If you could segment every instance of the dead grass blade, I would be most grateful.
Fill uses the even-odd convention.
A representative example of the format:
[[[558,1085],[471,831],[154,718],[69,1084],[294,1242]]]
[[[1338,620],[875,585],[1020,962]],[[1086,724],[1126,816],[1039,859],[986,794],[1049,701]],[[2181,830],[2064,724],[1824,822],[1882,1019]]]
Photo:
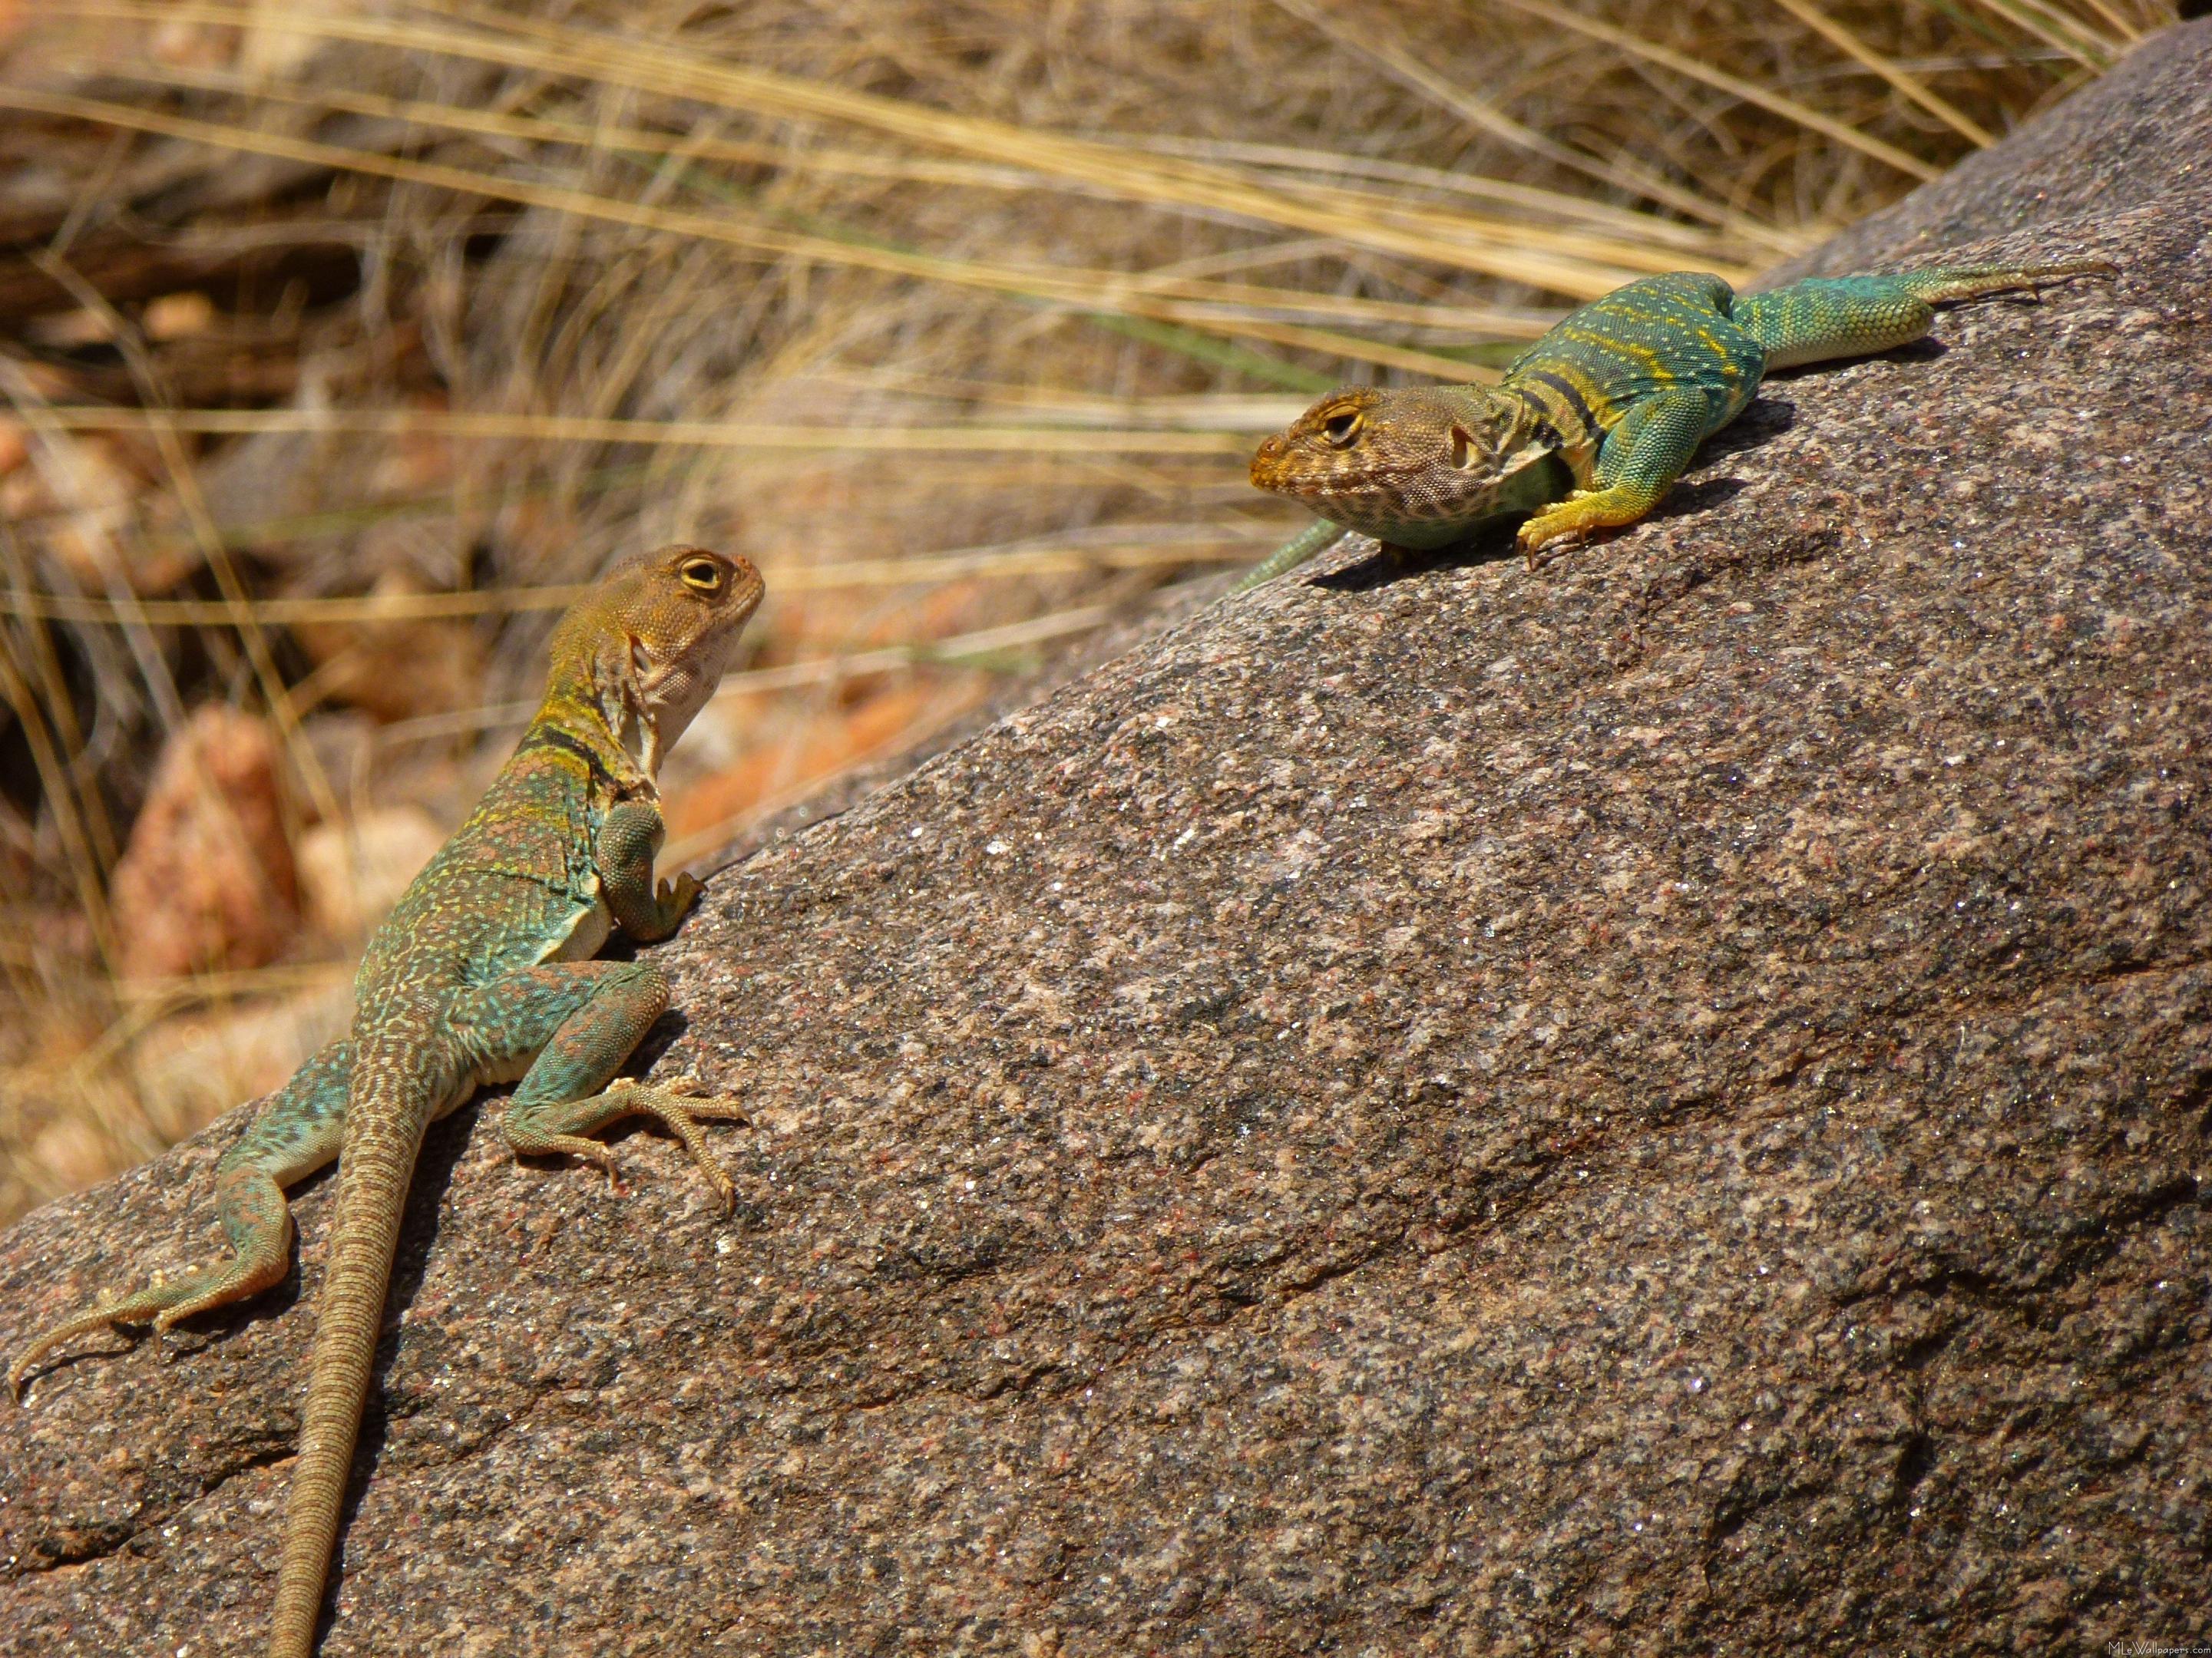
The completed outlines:
[[[1330,236],[1350,244],[1491,275],[1583,299],[1606,292],[1649,269],[1646,249],[1578,230],[1468,215],[1453,216],[1454,234],[1403,229],[1388,211],[1364,212],[1197,162],[1139,158],[1121,147],[969,117],[704,58],[698,53],[508,14],[469,11],[471,30],[333,15],[281,15],[194,0],[149,8],[135,0],[79,0],[85,14],[282,30],[464,58],[718,104],[735,112],[836,122],[869,129],[914,143],[1048,173],[1118,199],[1223,213]]]
[[[1121,132],[1112,141],[1127,148],[1181,157],[1340,179],[1349,178],[1430,195],[1465,195],[1546,223],[1582,222],[1632,246],[1665,246],[1726,262],[1741,257],[1741,241],[1770,239],[1795,246],[1801,239],[1775,227],[1737,216],[1743,228],[1722,228],[1717,223],[1685,223],[1592,197],[1486,174],[1462,173],[1325,149]],[[1598,168],[1602,181],[1629,188],[1626,175],[1613,177],[1602,161],[1592,156],[1580,171]],[[1476,100],[1474,106],[1511,129],[1540,137]],[[1360,37],[1351,36],[1346,47],[1360,46]]]
[[[167,404],[166,392],[133,327],[59,256],[44,249],[32,254],[34,264],[73,295],[87,312],[101,317],[138,381],[144,406],[137,411],[154,440],[173,495],[183,509],[200,557],[221,589],[225,613],[219,624],[233,629],[244,650],[265,705],[270,709],[295,774],[308,792],[319,815],[335,822],[339,814],[337,797],[315,752],[302,733],[266,632],[254,613],[246,585],[214,520]]]
[[[1614,46],[1623,52],[1732,95],[1820,134],[1924,183],[1940,176],[1940,168],[1786,95],[1699,62],[1691,57],[1547,0],[1493,0],[1497,3]]]
[[[1978,0],[1982,8],[2084,67],[2100,72],[2110,67],[2115,52],[2078,21],[2036,0]]]
[[[593,590],[591,582],[475,589],[444,592],[252,598],[238,607],[227,599],[116,599],[37,591],[0,590],[0,615],[96,626],[136,623],[165,627],[237,626],[241,614],[260,628],[306,624],[373,626],[561,610]],[[1250,535],[1176,537],[1167,531],[1168,542],[1120,540],[1074,546],[978,550],[903,557],[765,566],[763,574],[772,593],[933,585],[957,580],[1004,580],[1103,570],[1143,570],[1245,561],[1255,554]]]
[[[803,171],[848,172],[871,177],[1030,191],[1055,182],[1048,175],[956,164],[892,164],[884,158],[839,155],[824,166],[820,152],[672,135],[632,127],[552,121],[334,88],[302,89],[273,82],[242,82],[235,77],[179,73],[143,65],[127,73],[154,84],[229,90],[267,102],[286,102],[466,132],[612,152],[782,165]],[[1395,325],[1480,338],[1534,340],[1559,319],[1556,312],[1439,304],[1401,303],[1249,284],[1179,281],[1172,272],[1142,280],[1150,292],[1188,301],[1185,320],[1267,321],[1270,313],[1379,325]],[[1248,250],[1238,257],[1246,264],[1310,255],[1333,244],[1305,243],[1291,251]],[[1674,259],[1653,254],[1652,269],[1672,269]]]
[[[528,142],[890,181],[1006,191],[1066,187],[1050,172],[1013,164],[936,161],[817,146],[807,147],[494,112],[326,86],[314,86],[148,62],[105,70],[154,84],[332,110]],[[1508,179],[1315,149],[1184,140],[1149,134],[1125,134],[1110,141],[1117,148],[1212,163],[1229,162],[1307,175],[1307,190],[1327,191],[1317,180],[1351,178],[1484,200],[1517,216],[1504,221],[1470,221],[1466,216],[1437,212],[1401,193],[1335,189],[1327,196],[1349,210],[1426,227],[1439,235],[1464,237],[1474,230],[1506,236],[1530,214],[1536,226],[1583,224],[1607,240],[1611,262],[1661,269],[1655,247],[1692,250],[1723,263],[1738,258],[1732,239],[1758,240],[1794,249],[1804,240],[1707,203],[1703,210],[1729,227],[1728,235],[1596,200]],[[1590,157],[1584,166],[1607,182],[1626,183],[1657,200],[1671,185]],[[1686,212],[1703,201],[1687,192],[1676,192]],[[1546,149],[1537,134],[1489,114]],[[1361,48],[1358,36],[1346,36],[1346,46]]]
[[[1189,161],[1146,163],[1121,147],[930,108],[913,103],[696,57],[681,52],[477,6],[454,9],[487,28],[548,42],[560,48],[555,61],[583,65],[600,81],[662,91],[678,89],[737,112],[839,120],[921,144],[1035,167],[1128,200],[1220,211],[1328,235],[1351,244],[1480,271],[1586,299],[1644,270],[1643,246],[1539,222],[1456,214],[1431,234],[1407,235],[1390,222],[1401,210],[1370,201],[1326,203],[1277,190],[1243,173]],[[1602,285],[1588,292],[1577,284],[1593,280]]]
[[[1081,310],[1127,313],[1223,333],[1279,340],[1282,325],[1229,314],[1234,307],[1188,303],[1158,296],[1161,290],[1192,286],[1113,273],[1036,270],[905,252],[793,233],[695,212],[648,207],[572,188],[545,185],[439,163],[425,162],[152,112],[103,100],[15,88],[0,88],[0,106],[148,132],[479,197],[506,200],[586,218],[716,242],[757,256],[849,266],[1054,302]],[[1322,330],[1299,329],[1299,341],[1353,360],[1390,363],[1448,378],[1462,377],[1464,363]]]
[[[1996,141],[1994,136],[1894,60],[1875,50],[1812,0],[1772,0],[1774,3],[1892,86],[1900,94],[1946,124],[1977,146],[1985,147]]]
[[[1747,243],[1780,254],[1800,251],[1806,242],[1728,205],[1685,189],[1626,160],[1593,156],[1546,136],[1507,116],[1472,90],[1452,83],[1425,64],[1402,42],[1381,36],[1365,19],[1357,30],[1313,0],[1273,0],[1277,6],[1322,32],[1339,46],[1368,61],[1483,131],[1559,167],[1662,203],[1691,217],[1723,228]]]
[[[43,411],[56,429],[83,431],[149,431],[164,422],[175,431],[219,435],[359,433],[540,443],[568,442],[644,446],[796,452],[1034,453],[1215,455],[1242,452],[1248,444],[1232,434],[1218,431],[1071,429],[1064,426],[885,425],[844,427],[647,420],[626,417],[362,408],[146,410],[100,405],[57,405]],[[1468,366],[1441,357],[1433,361],[1462,374]]]

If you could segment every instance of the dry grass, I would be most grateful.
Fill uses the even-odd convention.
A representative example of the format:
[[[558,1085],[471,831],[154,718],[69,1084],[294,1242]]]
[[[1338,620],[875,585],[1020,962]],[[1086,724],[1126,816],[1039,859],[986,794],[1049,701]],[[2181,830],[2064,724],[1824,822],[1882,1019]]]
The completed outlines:
[[[680,850],[698,857],[837,768],[912,745],[1039,659],[1170,584],[1259,554],[1295,521],[1243,483],[1251,440],[1342,378],[1481,377],[1572,303],[1656,269],[1749,272],[1936,175],[2166,21],[2164,0],[1713,0],[1571,6],[1554,0],[769,0],[726,8],[657,0],[258,5],[199,0],[59,0],[0,41],[0,1218],[161,1149],[338,1029],[362,913],[303,908],[282,948],[152,982],[124,976],[144,926],[109,902],[158,756],[203,704],[230,703],[269,720],[282,831],[310,874],[346,841],[450,823],[524,710],[547,614],[618,550],[678,537],[744,548],[769,572],[772,595],[744,664],[670,780]]]

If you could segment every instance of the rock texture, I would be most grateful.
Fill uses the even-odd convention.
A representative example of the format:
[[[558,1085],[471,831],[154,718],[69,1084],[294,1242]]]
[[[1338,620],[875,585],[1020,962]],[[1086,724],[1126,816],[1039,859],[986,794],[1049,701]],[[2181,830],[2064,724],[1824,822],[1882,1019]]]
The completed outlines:
[[[465,1113],[434,1137],[404,1243],[394,1322],[325,1654],[2008,1653],[2212,1638],[2212,1236],[2203,1209],[2212,1113],[2212,23],[2169,30],[2070,106],[1852,240],[1850,263],[1922,251],[1923,227],[1969,258],[2112,257],[2121,279],[1951,313],[1932,349],[1782,382],[1657,520],[1528,575],[1509,556],[1360,559],[1194,616],[877,795],[727,871],[666,962],[690,1020],[663,1057],[743,1090],[757,1124],[717,1133],[744,1196],[726,1224],[667,1141],[632,1135],[626,1202],[575,1168],[514,1168]],[[167,1367],[112,1342],[40,1378],[30,1409],[0,1418],[0,1646],[18,1653],[252,1653],[267,1605],[328,1182],[304,1194],[301,1284],[204,1329]],[[30,1218],[0,1243],[0,1339],[12,1344],[141,1248],[173,1261],[209,1242],[208,1175],[235,1117],[150,1168]]]

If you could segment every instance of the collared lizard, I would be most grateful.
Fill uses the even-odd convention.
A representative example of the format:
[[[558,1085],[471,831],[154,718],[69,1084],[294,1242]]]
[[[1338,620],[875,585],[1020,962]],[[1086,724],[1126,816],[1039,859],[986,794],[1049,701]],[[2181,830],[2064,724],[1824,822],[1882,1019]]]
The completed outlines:
[[[1252,569],[1231,591],[1241,592],[1305,562],[1352,529],[1409,550],[1448,546],[1494,518],[1528,513],[1516,539],[1532,566],[1540,549],[1594,530],[1633,523],[1649,514],[1689,465],[1699,444],[1738,416],[1771,369],[1886,351],[1925,336],[1936,306],[2114,269],[2100,261],[2039,266],[1969,266],[1809,280],[1742,297],[1716,275],[1675,272],[1636,281],[1573,312],[1508,366],[1500,385],[1340,389],[1259,446],[1249,471],[1255,487],[1298,500],[1325,516]]]
[[[728,1206],[732,1187],[694,1120],[742,1120],[733,1102],[706,1097],[689,1077],[645,1084],[614,1075],[668,1005],[668,983],[650,963],[590,961],[616,926],[641,942],[670,936],[702,890],[688,873],[654,885],[654,861],[665,834],[655,783],[661,759],[710,696],[763,589],[750,562],[678,546],[625,562],[563,616],[551,637],[549,689],[519,746],[462,827],[415,879],[370,940],[357,976],[352,1033],[320,1051],[265,1102],[254,1124],[217,1164],[219,1213],[234,1254],[208,1267],[91,1305],[45,1332],[8,1369],[11,1393],[38,1360],[63,1342],[101,1325],[151,1323],[158,1334],[184,1318],[273,1286],[288,1272],[294,1226],[283,1188],[337,1157],[339,1167],[325,1275],[288,1509],[269,1649],[270,1658],[303,1658],[312,1650],[343,1494],[364,1406],[404,1199],[427,1124],[454,1110],[483,1084],[520,1080],[503,1115],[505,1138],[516,1154],[570,1153],[617,1173],[606,1146],[586,1136],[628,1114],[653,1117],[676,1135]]]

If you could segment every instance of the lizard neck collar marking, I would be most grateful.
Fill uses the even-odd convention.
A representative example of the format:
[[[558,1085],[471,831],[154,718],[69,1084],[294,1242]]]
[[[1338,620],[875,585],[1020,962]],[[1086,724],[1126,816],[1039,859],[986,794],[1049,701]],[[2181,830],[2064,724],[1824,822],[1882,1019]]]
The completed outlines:
[[[627,798],[653,792],[649,773],[625,780],[607,764],[605,757],[586,739],[558,725],[542,721],[532,727],[517,752],[548,748],[558,750],[580,761],[586,767],[592,784],[614,799]]]
[[[1599,422],[1578,388],[1565,377],[1548,370],[1535,370],[1523,376],[1526,380],[1540,384],[1557,392],[1565,404],[1567,410],[1579,423],[1584,434],[1579,441],[1587,441],[1601,432]],[[1547,420],[1546,423],[1553,426],[1559,440],[1558,446],[1564,448],[1575,446],[1566,440],[1565,434],[1558,432],[1556,424]]]

